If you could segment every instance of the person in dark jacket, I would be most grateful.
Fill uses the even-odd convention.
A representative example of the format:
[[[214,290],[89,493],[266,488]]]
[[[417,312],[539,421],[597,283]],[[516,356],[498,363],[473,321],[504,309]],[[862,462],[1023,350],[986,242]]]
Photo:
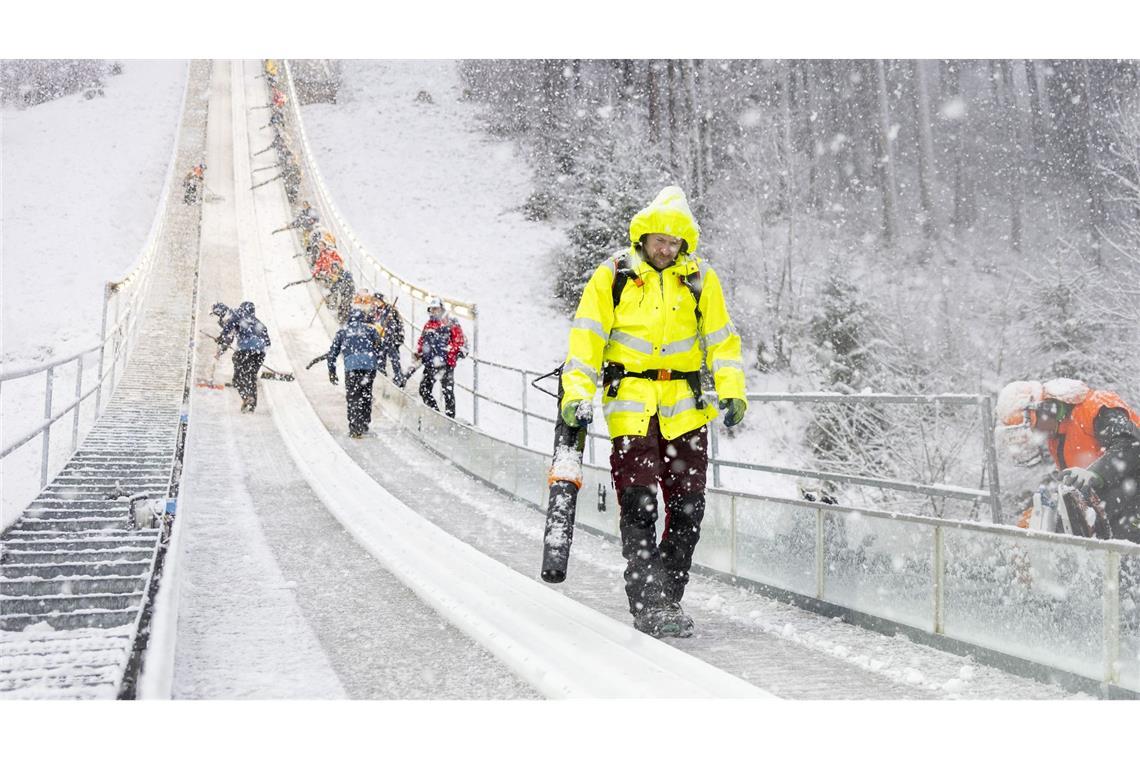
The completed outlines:
[[[464,332],[455,317],[446,317],[442,300],[435,296],[428,301],[429,318],[422,330],[414,357],[423,363],[423,375],[418,390],[424,403],[433,409],[439,408],[433,396],[433,387],[437,377],[440,382],[447,417],[455,418],[454,372],[458,359],[466,355]]]
[[[225,304],[221,302],[216,302],[211,309],[211,313],[217,318],[219,328],[224,332],[229,324],[237,319],[235,312]]]
[[[346,409],[350,438],[360,438],[368,432],[371,419],[373,382],[376,374],[376,363],[381,351],[381,344],[379,335],[366,320],[366,315],[362,310],[354,308],[350,311],[347,324],[337,332],[327,354],[327,360],[330,382],[335,385],[338,381],[335,359],[342,353],[345,372]]]
[[[240,304],[233,312],[234,318],[227,321],[218,340],[220,347],[218,357],[228,349],[236,337],[237,347],[233,356],[234,372],[232,382],[242,399],[241,411],[253,413],[257,403],[257,375],[265,356],[266,349],[272,344],[266,326],[255,317],[255,308],[252,302],[247,301]]]
[[[403,387],[406,381],[401,368],[400,348],[404,340],[404,327],[402,318],[397,309],[395,303],[388,303],[379,295],[381,302],[378,321],[382,328],[382,352],[379,359],[378,371],[386,375],[386,364],[390,359],[392,370],[392,377],[397,386]]]
[[[353,302],[356,292],[354,278],[350,271],[334,264],[333,269],[334,278],[330,286],[328,297],[329,305],[336,311],[338,322],[342,325],[346,323],[353,307]]]

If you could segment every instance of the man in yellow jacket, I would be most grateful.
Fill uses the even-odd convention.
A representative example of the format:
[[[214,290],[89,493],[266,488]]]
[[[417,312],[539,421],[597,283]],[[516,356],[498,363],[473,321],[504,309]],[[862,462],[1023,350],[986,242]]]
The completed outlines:
[[[600,265],[585,287],[569,335],[569,350],[562,372],[562,419],[573,427],[590,418],[594,393],[601,381],[604,414],[612,441],[611,471],[620,506],[620,527],[627,594],[636,629],[657,636],[690,636],[694,624],[680,607],[703,517],[708,451],[708,423],[719,414],[701,396],[699,373],[703,360],[712,376],[728,427],[740,422],[747,408],[740,339],[728,313],[719,279],[711,267],[695,255],[700,229],[679,186],[662,189],[651,204],[636,214],[630,224],[631,246]],[[660,544],[656,541],[657,493],[659,485],[665,506],[665,525]]]

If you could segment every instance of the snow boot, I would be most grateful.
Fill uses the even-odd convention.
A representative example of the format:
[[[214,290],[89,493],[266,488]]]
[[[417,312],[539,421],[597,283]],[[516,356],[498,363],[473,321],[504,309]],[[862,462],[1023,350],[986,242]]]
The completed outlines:
[[[667,607],[647,607],[634,614],[633,622],[634,628],[638,631],[657,638],[683,635],[681,631],[681,623],[676,617],[671,615]]]
[[[687,638],[693,635],[694,624],[692,618],[685,613],[678,602],[673,601],[668,603],[665,607],[665,617],[671,623],[675,623],[677,627],[677,633],[670,634],[680,638]]]

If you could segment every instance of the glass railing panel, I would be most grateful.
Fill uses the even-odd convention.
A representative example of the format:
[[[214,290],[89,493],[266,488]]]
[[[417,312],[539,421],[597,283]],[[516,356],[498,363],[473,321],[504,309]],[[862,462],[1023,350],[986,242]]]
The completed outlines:
[[[733,496],[724,493],[708,492],[706,496],[705,512],[701,527],[701,535],[694,557],[694,563],[722,572],[732,572],[733,552]]]
[[[824,600],[849,608],[927,630],[933,630],[933,526],[870,516],[864,513],[832,512],[824,511]]]
[[[737,566],[739,575],[766,584],[815,597],[816,587],[815,554],[816,542],[816,512],[812,510],[758,499],[739,500],[737,506]]]
[[[1018,536],[1009,536],[945,528],[944,631],[950,637],[1050,665],[1099,680],[1104,674],[1103,598],[1105,551]]]

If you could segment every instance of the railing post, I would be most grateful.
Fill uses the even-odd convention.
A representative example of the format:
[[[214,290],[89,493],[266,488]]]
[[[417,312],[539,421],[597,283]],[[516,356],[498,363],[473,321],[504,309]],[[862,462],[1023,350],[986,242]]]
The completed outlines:
[[[479,422],[478,413],[479,391],[479,363],[477,359],[473,362],[473,379],[472,383],[473,393],[473,420],[472,424],[477,427]],[[478,335],[479,337],[477,306],[473,304],[471,307],[473,327],[472,328],[472,352],[476,358],[479,356],[478,343]]]
[[[528,448],[528,427],[527,394],[527,371],[523,369],[521,373],[522,383],[521,411],[522,423],[522,445]]]
[[[40,487],[46,486],[49,463],[51,426],[50,421],[52,415],[53,399],[53,389],[54,367],[49,367],[46,371],[45,404],[44,409],[44,420],[45,426],[42,433],[42,449]]]
[[[1119,684],[1120,630],[1120,555],[1111,548],[1106,551],[1105,576],[1102,586],[1103,596],[1104,682],[1111,684]]]
[[[107,312],[111,289],[111,283],[107,281],[104,285],[104,292],[100,338],[101,343],[100,348],[95,404],[96,418],[100,413],[101,405],[102,387],[104,371],[104,360],[106,348],[107,336],[106,332],[107,324]]]
[[[934,531],[933,564],[933,632],[937,634],[944,634],[944,577],[945,566],[944,559],[944,539],[942,526],[935,526]]]
[[[991,516],[993,524],[1002,524],[1002,519],[1000,497],[1000,487],[997,464],[996,449],[994,441],[994,424],[991,399],[987,396],[982,396],[981,407],[983,441],[986,459],[986,467],[989,472],[988,482],[989,486],[991,506]]]
[[[730,496],[730,573],[734,576],[738,575],[737,565],[738,550],[737,541],[738,537],[737,522],[736,495]]]
[[[816,508],[816,591],[816,598],[823,599],[825,584],[824,578],[825,572],[824,520],[823,509]]]
[[[721,487],[721,477],[720,473],[718,435],[715,420],[709,423],[710,458],[712,467],[713,482],[713,486],[717,488]]]
[[[75,400],[75,405],[73,417],[72,440],[71,446],[72,452],[78,448],[79,422],[81,403],[79,400],[82,396],[84,364],[84,355],[80,354],[77,361],[76,377]]]

